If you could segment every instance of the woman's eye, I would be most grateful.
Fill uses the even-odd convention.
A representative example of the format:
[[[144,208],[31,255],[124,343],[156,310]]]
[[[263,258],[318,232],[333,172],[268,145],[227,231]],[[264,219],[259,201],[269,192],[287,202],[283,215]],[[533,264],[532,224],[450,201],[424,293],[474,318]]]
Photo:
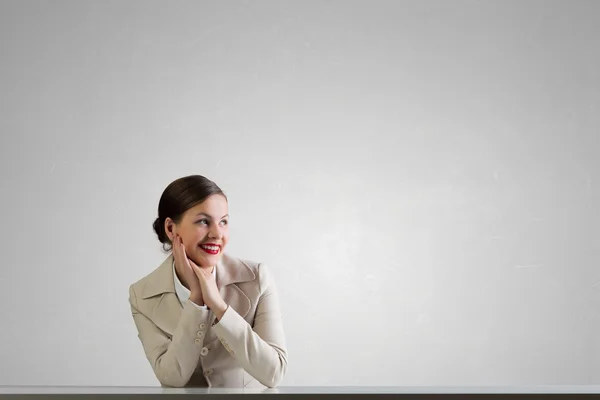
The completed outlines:
[[[197,223],[202,224],[208,224],[208,221],[206,219],[202,219],[198,221],[197,222]]]
[[[228,220],[224,220],[220,222],[223,224],[224,225],[228,224]]]

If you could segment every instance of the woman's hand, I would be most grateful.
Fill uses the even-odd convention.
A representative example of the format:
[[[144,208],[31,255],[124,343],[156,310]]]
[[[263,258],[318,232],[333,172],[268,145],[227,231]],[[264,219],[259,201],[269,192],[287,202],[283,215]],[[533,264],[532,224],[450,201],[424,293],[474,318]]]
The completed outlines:
[[[181,271],[190,291],[190,300],[194,303],[200,306],[204,306],[204,301],[202,293],[202,288],[194,269],[199,268],[195,263],[188,258],[181,237],[174,233],[173,246],[173,252],[176,265],[183,270]]]
[[[207,271],[207,269],[201,268],[192,263],[193,270],[200,284],[203,295],[203,298],[208,308],[212,310],[219,321],[227,309],[229,307],[222,298],[218,289],[215,278],[211,271]]]

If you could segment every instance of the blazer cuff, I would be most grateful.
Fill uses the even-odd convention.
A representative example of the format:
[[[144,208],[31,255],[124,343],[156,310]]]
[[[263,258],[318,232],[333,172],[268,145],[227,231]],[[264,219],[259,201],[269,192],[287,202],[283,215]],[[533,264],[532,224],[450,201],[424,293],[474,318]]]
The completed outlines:
[[[248,322],[242,317],[229,305],[222,317],[217,323],[213,325],[214,332],[221,338],[228,342],[234,342],[244,336],[245,331],[249,326]]]

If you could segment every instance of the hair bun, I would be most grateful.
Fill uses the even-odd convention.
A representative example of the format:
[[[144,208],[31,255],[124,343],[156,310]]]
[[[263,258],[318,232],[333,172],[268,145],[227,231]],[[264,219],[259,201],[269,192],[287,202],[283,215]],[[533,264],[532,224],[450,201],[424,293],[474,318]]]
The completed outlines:
[[[153,224],[153,228],[158,237],[159,241],[164,244],[166,241],[166,235],[164,229],[164,224],[161,223],[160,218],[156,218],[156,219]]]

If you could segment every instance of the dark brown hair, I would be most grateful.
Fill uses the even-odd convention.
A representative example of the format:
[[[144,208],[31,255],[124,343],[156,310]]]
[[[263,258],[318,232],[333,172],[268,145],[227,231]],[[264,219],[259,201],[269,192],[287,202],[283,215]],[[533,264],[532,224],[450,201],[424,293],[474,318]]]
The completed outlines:
[[[171,218],[175,223],[179,223],[185,211],[204,201],[210,196],[216,194],[222,195],[227,199],[226,195],[214,182],[203,176],[199,175],[190,175],[176,180],[169,184],[163,192],[159,201],[158,210],[158,216],[153,224],[153,228],[163,246],[163,249],[166,253],[172,249],[172,245],[171,241],[167,235],[164,227],[166,218]]]

